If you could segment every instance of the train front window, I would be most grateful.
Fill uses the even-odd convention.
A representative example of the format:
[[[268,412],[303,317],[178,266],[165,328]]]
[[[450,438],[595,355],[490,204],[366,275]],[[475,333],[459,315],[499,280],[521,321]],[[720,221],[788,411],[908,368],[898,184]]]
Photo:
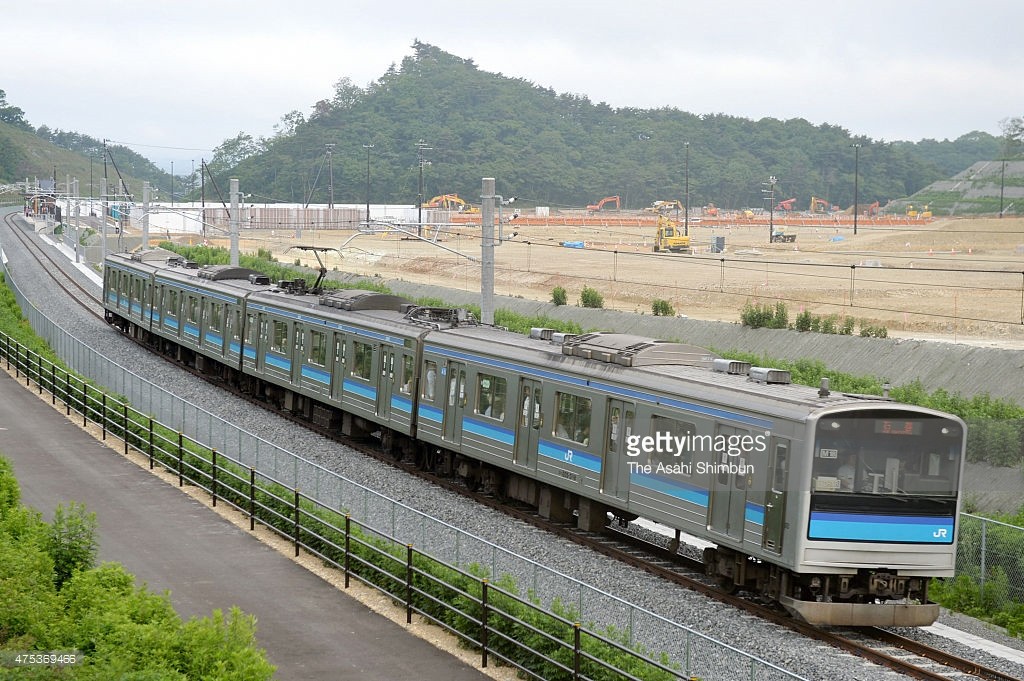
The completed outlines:
[[[925,414],[892,410],[874,410],[823,418],[819,421],[816,434],[812,470],[812,491],[936,496],[956,496],[964,432],[960,424],[952,420]]]

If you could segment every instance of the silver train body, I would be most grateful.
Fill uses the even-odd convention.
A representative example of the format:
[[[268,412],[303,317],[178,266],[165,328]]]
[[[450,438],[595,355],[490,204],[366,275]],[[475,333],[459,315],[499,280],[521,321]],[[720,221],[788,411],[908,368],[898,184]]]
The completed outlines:
[[[612,515],[622,523],[640,517],[712,543],[704,554],[706,570],[724,586],[762,593],[812,624],[926,626],[938,616],[938,606],[927,601],[929,579],[953,576],[966,426],[954,416],[874,397],[842,394],[789,384],[786,373],[718,359],[699,348],[621,334],[589,334],[565,337],[541,329],[531,338],[474,323],[464,312],[418,307],[400,298],[357,290],[312,294],[297,282],[269,282],[252,271],[224,266],[196,269],[145,253],[110,255],[105,262],[104,295],[107,321],[158,351],[313,422],[349,434],[378,436],[384,450],[538,508],[543,515],[598,531]]]

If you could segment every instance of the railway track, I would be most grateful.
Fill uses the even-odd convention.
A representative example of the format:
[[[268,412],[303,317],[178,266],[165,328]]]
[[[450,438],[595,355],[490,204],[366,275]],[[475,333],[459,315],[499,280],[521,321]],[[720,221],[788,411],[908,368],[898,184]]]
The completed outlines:
[[[602,534],[581,531],[570,525],[544,519],[531,509],[513,506],[489,495],[470,490],[459,481],[422,470],[411,461],[399,460],[382,452],[373,441],[353,440],[320,428],[292,414],[274,409],[264,402],[232,389],[235,395],[378,460],[494,509],[680,586],[697,592],[815,640],[828,644],[912,678],[934,681],[974,678],[989,681],[1023,681],[1018,678],[883,629],[865,628],[833,630],[812,626],[796,620],[781,610],[723,590],[704,575],[702,563],[610,527]],[[55,257],[14,221],[11,216],[5,216],[5,222],[26,250],[70,300],[98,319],[104,320],[101,297],[80,284],[65,272],[68,262],[61,256]],[[168,361],[202,378],[209,378],[166,357]]]

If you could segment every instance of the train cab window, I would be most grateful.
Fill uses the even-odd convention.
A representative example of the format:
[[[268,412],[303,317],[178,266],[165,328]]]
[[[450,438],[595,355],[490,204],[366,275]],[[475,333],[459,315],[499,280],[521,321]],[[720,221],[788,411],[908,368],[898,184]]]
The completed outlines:
[[[326,366],[327,342],[327,338],[325,333],[317,330],[310,330],[310,338],[308,359],[310,363],[319,366]]]
[[[423,387],[421,395],[425,400],[433,402],[435,400],[437,377],[437,362],[430,360],[426,360],[424,364],[424,376]]]
[[[567,393],[557,392],[556,397],[557,412],[556,410],[554,436],[569,440],[589,446],[591,421],[591,399]]]
[[[288,342],[288,326],[286,322],[277,320],[273,320],[272,325],[272,334],[270,340],[270,350],[282,354],[287,354],[289,349]]]
[[[686,476],[692,476],[692,464],[694,457],[694,448],[698,443],[696,437],[696,427],[694,423],[657,415],[653,415],[651,419],[651,435],[659,442],[669,442],[673,444],[669,447],[657,448],[651,455],[651,463],[662,463],[666,465],[678,466],[677,470]]]
[[[772,469],[771,487],[773,491],[780,492],[785,491],[785,487],[788,473],[788,463],[789,445],[780,442],[776,444]]]
[[[823,419],[818,423],[812,468],[812,491],[828,491],[870,494],[926,495],[954,496],[957,491],[963,432],[960,423],[948,419],[892,410],[882,410],[851,415],[838,415]]]
[[[353,341],[353,362],[351,372],[352,376],[366,380],[370,380],[372,375],[373,345],[357,341]]]
[[[504,421],[507,392],[507,382],[504,378],[479,373],[477,383],[477,398],[476,413],[485,416]]]

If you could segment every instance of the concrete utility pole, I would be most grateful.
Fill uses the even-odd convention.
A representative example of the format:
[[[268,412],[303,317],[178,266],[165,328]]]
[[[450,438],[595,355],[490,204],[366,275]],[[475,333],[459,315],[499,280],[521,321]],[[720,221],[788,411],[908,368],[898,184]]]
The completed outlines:
[[[239,266],[239,180],[233,177],[230,181],[230,218],[229,222],[230,238],[230,264],[233,266]]]
[[[494,224],[495,202],[495,178],[482,178],[481,211],[481,323],[487,325],[494,325],[494,261],[495,233]]]
[[[106,172],[106,161],[104,157],[104,175],[101,182],[102,212],[100,219],[101,247],[102,247],[102,261],[105,262],[105,258],[107,254],[106,229],[107,225],[108,205],[108,180]]]
[[[146,249],[149,247],[149,219],[151,196],[151,189],[149,181],[144,181],[143,186],[143,204],[142,227],[142,237],[141,248]]]

